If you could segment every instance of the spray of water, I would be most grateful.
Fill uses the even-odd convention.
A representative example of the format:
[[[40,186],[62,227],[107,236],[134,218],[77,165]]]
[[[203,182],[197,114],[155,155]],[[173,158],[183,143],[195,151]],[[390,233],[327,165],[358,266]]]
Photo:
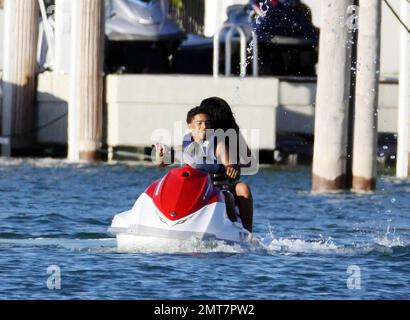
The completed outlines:
[[[401,247],[405,246],[404,242],[401,240],[400,235],[396,234],[396,229],[394,228],[392,229],[390,225],[391,221],[389,218],[387,228],[385,234],[382,236],[378,236],[374,239],[375,241],[378,245],[390,248],[395,247]]]
[[[152,239],[152,241],[121,248],[117,248],[115,238],[85,239],[42,238],[20,239],[0,239],[0,249],[2,246],[13,247],[49,247],[79,252],[106,253],[133,253],[156,254],[160,253],[173,254],[204,254],[215,253],[244,254],[254,252],[265,254],[281,254],[285,255],[306,254],[318,254],[323,255],[327,254],[348,255],[367,254],[373,252],[393,255],[395,248],[399,247],[410,250],[409,244],[404,243],[394,230],[389,226],[384,235],[380,237],[376,237],[373,243],[344,245],[336,244],[332,237],[324,237],[320,235],[315,239],[307,239],[275,237],[271,228],[265,237],[252,237],[247,242],[240,244],[227,243],[219,240],[203,241],[196,239],[187,240],[183,241],[179,240],[168,240]]]

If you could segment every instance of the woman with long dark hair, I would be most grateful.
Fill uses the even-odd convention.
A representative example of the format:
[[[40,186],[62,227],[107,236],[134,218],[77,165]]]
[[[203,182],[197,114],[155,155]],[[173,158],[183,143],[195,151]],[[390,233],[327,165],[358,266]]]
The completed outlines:
[[[243,167],[248,167],[252,164],[247,164],[241,163],[241,159],[252,157],[250,150],[241,134],[232,111],[228,103],[224,100],[218,97],[210,97],[202,101],[200,106],[205,109],[211,118],[211,126],[214,131],[221,129],[225,132],[232,129],[236,132],[236,145],[238,148],[235,153],[237,154],[236,165],[238,168]],[[244,227],[251,232],[253,223],[253,199],[251,191],[247,183],[239,180],[234,186],[233,192],[240,212],[240,216]],[[243,153],[243,149],[245,149],[246,154],[240,154]],[[227,145],[228,149],[229,151],[229,145]]]

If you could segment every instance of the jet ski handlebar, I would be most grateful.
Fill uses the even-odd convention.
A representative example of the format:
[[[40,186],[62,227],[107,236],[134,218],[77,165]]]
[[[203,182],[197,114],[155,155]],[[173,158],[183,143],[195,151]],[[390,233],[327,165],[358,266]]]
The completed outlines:
[[[222,188],[223,189],[231,189],[233,185],[234,182],[240,179],[240,174],[234,179],[229,178],[226,174],[226,170],[224,166],[220,165],[219,171],[211,173],[210,172],[211,179],[214,185],[214,186],[218,186]]]

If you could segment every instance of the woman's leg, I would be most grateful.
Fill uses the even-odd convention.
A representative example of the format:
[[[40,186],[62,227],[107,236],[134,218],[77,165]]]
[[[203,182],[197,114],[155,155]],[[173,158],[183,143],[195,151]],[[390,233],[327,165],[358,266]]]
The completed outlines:
[[[253,198],[249,186],[244,182],[238,182],[235,187],[236,199],[239,209],[241,218],[244,228],[251,232],[252,232],[253,218]]]
[[[235,212],[235,199],[231,192],[227,191],[223,191],[223,192],[225,199],[225,203],[228,217],[232,222],[236,222],[237,220]]]

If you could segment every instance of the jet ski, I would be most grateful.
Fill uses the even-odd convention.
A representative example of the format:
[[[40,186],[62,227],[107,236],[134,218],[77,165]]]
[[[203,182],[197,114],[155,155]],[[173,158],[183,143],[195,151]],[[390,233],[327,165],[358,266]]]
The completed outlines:
[[[224,50],[226,43],[226,36],[229,30],[228,26],[242,26],[247,39],[248,44],[253,40],[252,31],[256,34],[258,45],[258,51],[259,60],[258,67],[259,76],[315,76],[316,72],[315,66],[318,60],[318,49],[319,31],[312,23],[310,9],[299,0],[249,0],[247,4],[238,4],[229,6],[226,11],[228,19],[224,23],[219,39],[221,50],[219,61],[222,70],[224,70],[225,59]],[[213,39],[196,35],[188,35],[187,39],[182,44],[174,55],[173,66],[175,72],[182,73],[212,74],[213,52]],[[240,74],[240,39],[238,33],[234,33],[232,39],[232,74]],[[251,74],[251,63],[248,67]],[[190,65],[185,63],[191,61]]]
[[[105,59],[104,68],[106,73],[167,73],[170,68],[169,58],[177,49],[186,36],[184,30],[173,20],[168,16],[169,6],[169,0],[105,0]],[[70,24],[70,18],[73,7],[73,0],[59,0],[55,7],[55,0],[42,0],[45,8],[40,24],[39,41],[39,54],[38,61],[40,70],[49,69],[68,74],[70,66],[70,59],[69,55],[71,31]],[[50,35],[47,40],[46,34],[47,28],[42,26],[46,20]],[[47,48],[55,48],[55,58],[51,56],[52,52]]]
[[[169,71],[169,58],[177,49],[185,37],[185,33],[177,23],[168,17],[169,5],[169,0],[106,0],[106,19],[105,24],[106,44],[107,48],[106,53],[106,67],[109,72],[132,73],[161,73]]]
[[[223,189],[227,186],[221,181],[212,181],[210,173],[188,166],[172,169],[162,178],[155,181],[139,196],[131,210],[120,213],[114,216],[111,226],[108,230],[117,237],[117,247],[121,250],[138,247],[154,241],[169,241],[200,240],[204,241],[213,240],[220,240],[230,244],[239,243],[245,243],[252,238],[251,233],[244,229],[240,221],[232,222],[228,217],[226,209],[224,193]]]
[[[266,75],[270,74],[288,76],[315,76],[316,72],[315,66],[318,60],[318,52],[319,30],[312,23],[311,10],[299,0],[267,0],[263,2],[252,0],[251,3],[253,19],[251,21],[252,29],[256,32],[258,39],[261,61],[261,66],[260,75]],[[244,17],[239,12],[237,18]],[[237,15],[232,11],[232,16]]]

